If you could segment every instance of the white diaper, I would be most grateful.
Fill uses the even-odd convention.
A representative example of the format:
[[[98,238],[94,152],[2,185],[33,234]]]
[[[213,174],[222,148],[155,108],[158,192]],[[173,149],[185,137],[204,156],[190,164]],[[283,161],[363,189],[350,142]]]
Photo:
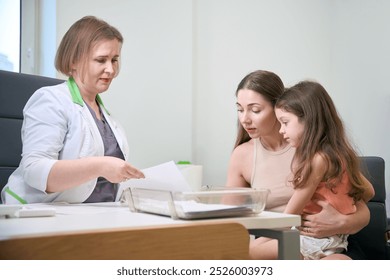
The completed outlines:
[[[336,253],[340,253],[347,249],[348,241],[347,242],[348,235],[337,235],[329,237],[323,238],[316,238],[300,235],[300,249],[301,253],[305,259],[310,260],[317,260],[332,254]]]

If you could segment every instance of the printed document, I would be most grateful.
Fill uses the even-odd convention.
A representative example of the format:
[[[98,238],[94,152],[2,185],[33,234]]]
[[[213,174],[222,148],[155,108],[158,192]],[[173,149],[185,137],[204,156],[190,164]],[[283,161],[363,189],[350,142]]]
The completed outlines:
[[[173,161],[171,161],[155,166],[148,168],[142,170],[146,178],[140,179],[131,179],[125,182],[119,184],[119,189],[117,194],[116,201],[119,201],[124,189],[131,187],[151,189],[159,190],[176,191],[186,192],[191,190],[189,183],[186,180],[179,169]]]

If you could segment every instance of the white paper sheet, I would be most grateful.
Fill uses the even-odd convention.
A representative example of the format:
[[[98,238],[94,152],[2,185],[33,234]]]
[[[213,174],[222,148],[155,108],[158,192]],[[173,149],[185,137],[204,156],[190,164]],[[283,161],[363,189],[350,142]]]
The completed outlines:
[[[174,191],[183,191],[181,192],[192,191],[190,186],[176,165],[173,161],[170,161],[159,165],[144,169],[142,171],[146,177],[143,179],[131,179],[123,183],[119,184],[119,188],[117,196],[115,201],[119,201],[124,189],[130,187],[134,187],[152,189]]]

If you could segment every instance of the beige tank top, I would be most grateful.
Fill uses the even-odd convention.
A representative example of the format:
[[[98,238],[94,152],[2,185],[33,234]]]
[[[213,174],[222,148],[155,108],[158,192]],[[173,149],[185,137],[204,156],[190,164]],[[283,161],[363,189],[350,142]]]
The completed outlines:
[[[295,149],[289,145],[279,151],[269,151],[264,148],[259,139],[255,139],[254,152],[254,159],[251,182],[251,187],[256,189],[261,188],[269,189],[270,193],[267,200],[266,210],[269,211],[283,212],[287,204],[293,193],[293,188],[287,184],[288,178],[291,172],[291,162],[295,152]]]

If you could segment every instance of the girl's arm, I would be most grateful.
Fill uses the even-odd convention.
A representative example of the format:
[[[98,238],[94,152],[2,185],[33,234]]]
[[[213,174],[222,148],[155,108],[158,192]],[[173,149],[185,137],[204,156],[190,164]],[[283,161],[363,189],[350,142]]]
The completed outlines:
[[[326,171],[326,163],[323,157],[319,155],[315,155],[312,162],[312,171],[305,186],[295,189],[293,194],[286,207],[284,213],[293,214],[298,214],[298,215],[302,214],[304,208],[311,199],[317,187],[322,180]]]
[[[356,202],[356,212],[352,214],[346,215],[342,214],[326,201],[317,201],[316,203],[322,208],[321,212],[314,214],[310,214],[302,213],[302,224],[301,228],[306,227],[310,227],[310,232],[301,231],[301,234],[312,237],[321,238],[338,234],[354,234],[358,232],[368,224],[370,219],[370,213],[366,203],[369,200],[374,196],[374,189],[371,183],[363,176],[365,191],[363,196],[363,200]]]

